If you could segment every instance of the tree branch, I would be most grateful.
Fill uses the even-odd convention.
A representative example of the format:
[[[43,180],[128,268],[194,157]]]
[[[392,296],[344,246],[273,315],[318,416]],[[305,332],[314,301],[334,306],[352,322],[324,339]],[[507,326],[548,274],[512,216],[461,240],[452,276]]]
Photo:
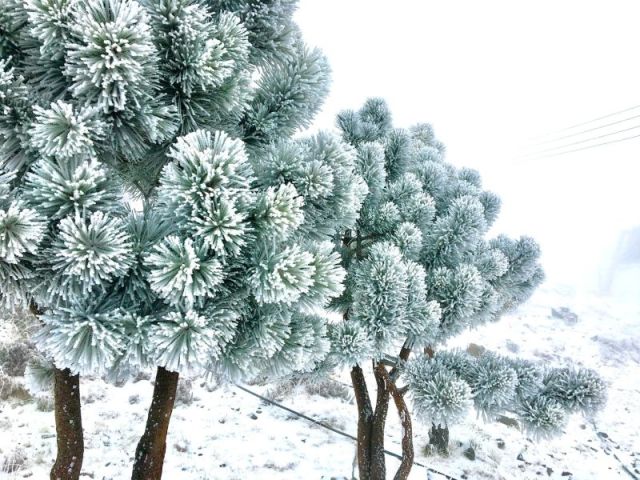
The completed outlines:
[[[399,363],[407,361],[411,353],[412,349],[411,343],[407,339],[401,349],[400,353],[398,357],[399,359],[395,366],[392,369],[389,375],[391,381],[395,382],[400,374],[399,369]]]

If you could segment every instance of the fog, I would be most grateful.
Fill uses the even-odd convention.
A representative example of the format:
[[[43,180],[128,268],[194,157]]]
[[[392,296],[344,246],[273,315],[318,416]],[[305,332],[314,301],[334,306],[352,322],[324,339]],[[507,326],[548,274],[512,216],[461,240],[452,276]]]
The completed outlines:
[[[617,141],[640,133],[640,107],[571,129],[567,127],[640,105],[640,64],[636,58],[640,43],[640,4],[635,1],[586,2],[582,1],[462,1],[302,0],[296,17],[309,44],[320,47],[328,57],[333,70],[332,92],[313,128],[332,128],[336,113],[345,108],[357,108],[370,96],[383,96],[390,104],[397,127],[425,121],[433,125],[438,137],[446,143],[448,161],[480,170],[485,185],[503,198],[503,208],[495,232],[533,235],[541,244],[548,281],[586,291],[596,290],[607,268],[621,232],[639,225],[640,138]],[[631,265],[619,269],[613,280],[613,292],[640,299],[640,270]],[[555,157],[550,154],[579,148],[583,150]],[[588,148],[604,141],[612,144]],[[576,136],[581,130],[594,130]],[[556,137],[572,136],[552,142]]]

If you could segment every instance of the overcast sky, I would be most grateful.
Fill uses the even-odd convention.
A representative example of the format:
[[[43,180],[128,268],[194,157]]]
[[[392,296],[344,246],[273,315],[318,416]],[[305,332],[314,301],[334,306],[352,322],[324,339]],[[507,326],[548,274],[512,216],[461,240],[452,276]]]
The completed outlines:
[[[346,108],[358,108],[368,96],[381,96],[389,101],[397,127],[425,121],[433,125],[439,138],[447,144],[449,161],[480,170],[486,186],[499,193],[504,201],[499,229],[514,235],[525,233],[536,237],[543,245],[545,267],[552,278],[572,282],[593,272],[622,229],[640,224],[640,138],[556,157],[522,159],[525,154],[580,141],[566,150],[598,143],[581,141],[630,127],[629,132],[603,137],[602,142],[640,134],[640,118],[622,122],[626,118],[640,114],[640,109],[552,135],[565,127],[640,104],[640,1],[605,1],[543,0],[531,1],[327,0],[301,0],[297,19],[309,44],[320,47],[328,57],[333,70],[333,83],[330,96],[315,125],[319,128],[332,128],[336,112]],[[538,142],[619,120],[617,125],[554,143],[534,146]]]

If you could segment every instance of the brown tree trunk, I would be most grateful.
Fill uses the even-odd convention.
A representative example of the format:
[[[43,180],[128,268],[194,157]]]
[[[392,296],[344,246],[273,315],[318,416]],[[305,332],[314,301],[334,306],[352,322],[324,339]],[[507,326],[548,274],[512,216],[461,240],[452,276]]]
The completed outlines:
[[[156,377],[152,401],[149,411],[145,430],[137,446],[135,456],[132,476],[132,480],[160,480],[162,476],[163,465],[166,448],[166,439],[171,415],[174,405],[179,374],[175,372],[171,372],[162,367],[158,367]]]
[[[79,382],[79,375],[72,375],[69,369],[60,370],[54,367],[54,397],[57,444],[57,456],[50,473],[50,480],[79,480],[83,457],[84,449]]]
[[[351,371],[351,378],[358,411],[357,450],[359,480],[372,480],[371,473],[371,440],[372,430],[373,412],[364,375],[360,365],[355,365]]]
[[[447,427],[439,425],[432,424],[429,434],[429,445],[433,446],[439,454],[444,455],[448,455],[449,451],[448,449],[449,439],[449,431]]]
[[[449,431],[448,427],[445,425],[438,425],[432,424],[429,434],[429,444],[434,447],[439,454],[444,455],[448,455]],[[424,350],[424,354],[429,358],[433,358],[435,354],[433,347],[427,346]]]
[[[391,380],[390,376],[383,364],[379,364],[377,368],[377,372],[385,381],[386,385],[387,399],[389,395],[393,398],[399,416],[401,425],[402,437],[401,443],[402,447],[402,456],[401,463],[394,477],[394,480],[406,480],[412,468],[414,459],[414,452],[412,434],[412,425],[410,412],[404,398],[404,392],[397,388],[396,384]],[[407,353],[405,360],[409,357]]]
[[[402,431],[402,458],[401,463],[394,477],[394,480],[406,480],[412,468],[414,459],[414,453],[412,433],[412,426],[411,415],[402,393],[392,384],[390,391],[399,414]]]
[[[377,387],[377,394],[376,405],[373,417],[371,431],[371,480],[386,480],[386,468],[384,446],[385,427],[389,403],[389,394],[387,386],[387,380],[381,372],[382,369],[386,374],[386,369],[382,363],[377,363],[374,367],[374,375]]]

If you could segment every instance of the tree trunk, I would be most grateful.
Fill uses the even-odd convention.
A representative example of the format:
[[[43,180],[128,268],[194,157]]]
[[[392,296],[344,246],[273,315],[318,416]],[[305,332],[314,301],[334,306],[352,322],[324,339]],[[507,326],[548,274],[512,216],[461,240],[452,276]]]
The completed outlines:
[[[432,424],[432,427],[429,433],[429,444],[434,447],[439,454],[444,455],[448,455],[449,431],[448,427],[445,425],[438,425]],[[423,353],[430,359],[434,357],[435,352],[432,346],[426,346]]]
[[[371,440],[372,430],[373,412],[364,375],[361,366],[357,365],[351,369],[351,376],[358,412],[357,451],[359,478],[361,480],[372,480],[371,473]]]
[[[386,374],[386,369],[382,363],[379,363],[374,366],[374,375],[377,387],[377,394],[376,405],[373,417],[371,431],[371,480],[386,480],[386,470],[384,446],[385,427],[389,403],[389,392],[386,384],[387,380],[381,372],[382,369]]]
[[[401,424],[402,438],[401,442],[402,448],[402,456],[401,463],[394,477],[394,480],[405,480],[407,479],[413,465],[414,456],[414,452],[412,434],[412,425],[410,412],[404,398],[404,394],[405,390],[398,389],[395,383],[391,378],[384,365],[380,363],[376,368],[376,373],[385,381],[387,400],[391,396],[394,400],[395,405],[397,409]],[[408,358],[408,352],[404,359]]]
[[[132,476],[132,480],[160,480],[162,476],[163,465],[166,448],[166,439],[171,415],[174,405],[179,374],[175,372],[171,372],[162,367],[158,367],[156,377],[152,401],[149,411],[145,430],[137,446],[135,456]]]
[[[72,375],[69,369],[60,370],[54,367],[54,397],[57,444],[57,456],[50,473],[50,480],[79,480],[83,457],[84,449],[79,382],[79,375]]]
[[[444,455],[448,455],[449,451],[448,447],[449,441],[449,431],[447,426],[443,426],[433,424],[429,433],[429,445],[433,446],[439,454]]]
[[[408,479],[409,474],[412,468],[414,459],[414,453],[412,433],[412,426],[411,415],[402,393],[392,384],[390,391],[399,414],[402,431],[402,458],[401,463],[394,477],[394,480],[404,480]]]

